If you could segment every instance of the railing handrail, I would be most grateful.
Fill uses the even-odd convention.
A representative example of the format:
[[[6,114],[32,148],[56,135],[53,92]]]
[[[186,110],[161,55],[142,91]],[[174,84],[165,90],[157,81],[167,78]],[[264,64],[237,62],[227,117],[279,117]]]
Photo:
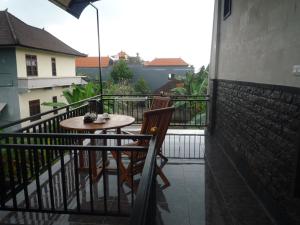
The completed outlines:
[[[38,137],[45,137],[50,138],[48,137],[57,138],[71,138],[82,139],[86,138],[95,139],[102,139],[100,138],[109,139],[129,139],[146,140],[150,140],[152,136],[153,135],[135,134],[88,134],[78,133],[74,134],[70,133],[0,133],[0,138],[13,137],[26,137],[28,138],[33,137],[31,138]]]
[[[143,170],[137,193],[136,198],[130,219],[130,225],[145,225],[146,223],[147,214],[150,206],[149,202],[151,193],[151,189],[153,184],[153,179],[155,179],[156,173],[155,175],[156,169],[156,155],[157,149],[155,148],[156,142],[156,136],[152,136],[154,137],[150,140],[148,151]]]

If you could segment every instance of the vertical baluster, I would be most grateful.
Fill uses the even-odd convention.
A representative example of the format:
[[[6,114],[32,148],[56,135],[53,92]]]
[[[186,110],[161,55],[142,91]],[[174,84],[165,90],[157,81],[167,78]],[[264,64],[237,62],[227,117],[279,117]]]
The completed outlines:
[[[196,115],[197,111],[197,102],[195,102],[194,107],[194,115]],[[197,126],[197,120],[194,120],[194,125]],[[201,123],[201,116],[200,118],[200,125]]]
[[[48,149],[47,148],[46,153],[47,167],[49,180],[49,184],[50,198],[51,208],[54,212],[55,209],[54,198],[53,186],[52,173],[52,163],[50,159],[50,150]],[[54,144],[53,143],[52,139],[50,139],[50,145]]]
[[[15,181],[13,167],[12,150],[14,149],[8,148],[6,150],[7,156],[8,172],[9,178],[10,190],[13,200],[13,208],[16,209],[17,209],[16,193],[15,186]],[[9,143],[9,139],[7,137],[5,143]]]
[[[33,152],[35,164],[35,177],[37,193],[38,202],[38,206],[39,210],[41,210],[43,206],[42,205],[41,190],[39,173],[40,169],[39,160],[39,149],[37,148],[33,148]]]
[[[19,150],[15,148],[14,151],[15,160],[16,170],[17,183],[20,184],[21,184],[21,170],[20,163],[19,154]],[[13,139],[13,143],[18,144],[16,136],[14,136]]]
[[[93,181],[92,164],[91,151],[89,148],[88,153],[88,157],[89,173],[89,178],[90,194],[90,209],[92,213],[94,211],[93,196]],[[106,192],[105,188],[104,190],[104,194]],[[104,180],[105,180],[104,176],[103,179]]]
[[[118,204],[117,202],[118,206],[118,211],[119,215],[121,213],[120,198],[120,153],[121,152],[117,151],[117,184]]]
[[[80,212],[81,206],[80,207],[80,202],[79,185],[79,181],[78,164],[78,154],[76,149],[73,150],[74,154],[74,167],[75,181],[76,197],[76,203],[77,203],[76,207],[78,212]]]
[[[67,211],[67,202],[66,187],[65,174],[64,157],[64,152],[61,148],[59,151],[60,155],[61,169],[61,179],[63,199],[63,206],[65,211]]]
[[[1,208],[5,208],[6,196],[6,191],[7,193],[5,179],[4,165],[3,154],[2,154],[4,150],[6,149],[1,147],[0,150],[0,186],[2,190],[0,193],[1,201],[0,199]],[[1,143],[2,141],[4,142],[5,140],[0,139]],[[7,144],[6,142],[4,143]]]
[[[107,155],[107,151],[106,153],[104,149],[102,152],[102,160],[103,164],[102,162],[103,168],[103,181],[104,197],[104,212],[107,213],[107,176],[106,171]]]
[[[189,110],[190,118],[189,125],[192,125],[192,116],[193,118],[192,111],[192,102],[193,101],[189,100]]]
[[[28,181],[28,170],[26,164],[27,160],[26,159],[26,149],[21,149],[21,164],[22,170],[23,186],[25,201],[25,205],[26,209],[29,209],[30,205],[28,193],[28,189],[27,186],[29,182]],[[24,145],[24,139],[25,138],[21,137],[21,144]],[[29,149],[27,150],[28,154],[30,152]],[[28,141],[28,138],[27,139]]]
[[[134,199],[134,178],[133,163],[133,152],[132,150],[130,159],[131,163],[130,161],[131,178],[131,189],[132,187],[131,194],[131,206],[133,209]]]

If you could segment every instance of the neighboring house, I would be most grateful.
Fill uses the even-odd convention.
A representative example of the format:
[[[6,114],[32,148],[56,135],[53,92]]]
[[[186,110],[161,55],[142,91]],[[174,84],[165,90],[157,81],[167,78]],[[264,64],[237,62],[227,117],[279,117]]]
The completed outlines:
[[[184,85],[183,81],[175,79],[170,79],[168,82],[156,90],[155,89],[154,94],[161,94],[163,93],[167,95],[170,94],[172,94],[171,90],[174,88],[179,87],[183,87]]]
[[[69,87],[72,83],[79,84],[83,82],[81,77],[76,77],[75,68],[75,57],[85,55],[73,49],[43,29],[41,29],[28,25],[6,11],[0,11],[0,103],[1,107],[0,122],[1,125],[26,117],[31,116],[50,109],[49,107],[41,106],[42,102],[65,101],[62,95],[63,88]]]
[[[211,97],[210,120],[210,131],[214,140],[227,154],[253,190],[279,224],[300,224],[300,104],[300,47],[299,43],[300,31],[299,27],[300,15],[299,1],[258,1],[246,0],[242,1],[220,0],[215,0],[215,6],[213,36],[210,67],[210,93]],[[234,185],[230,189],[235,190]]]
[[[162,87],[172,79],[176,77],[185,77],[186,73],[190,72],[194,72],[194,68],[184,61],[183,59],[179,58],[155,58],[155,59],[149,62],[144,63],[143,70],[136,73],[136,79],[137,79],[141,77],[145,79],[153,91],[154,91],[161,88]]]
[[[99,80],[99,57],[79,57],[81,58],[76,58],[76,74],[79,76],[85,76],[84,80],[91,81]],[[112,69],[113,60],[108,56],[106,57],[101,57],[101,71],[102,79],[105,81],[109,79],[109,76]]]
[[[188,72],[194,72],[193,67],[180,58],[157,58],[150,62],[143,63],[138,54],[136,57],[132,57],[128,56],[125,52],[122,51],[111,59],[108,57],[101,57],[101,61],[102,75],[103,81],[108,80],[114,61],[116,62],[120,59],[126,60],[129,68],[133,71],[133,80],[134,82],[141,78],[143,78],[148,84],[151,90],[154,91],[158,89],[170,81],[170,79],[175,78],[175,76],[184,76]],[[98,57],[84,57],[76,59],[76,69],[77,75],[87,76],[89,80],[99,80],[98,65]]]

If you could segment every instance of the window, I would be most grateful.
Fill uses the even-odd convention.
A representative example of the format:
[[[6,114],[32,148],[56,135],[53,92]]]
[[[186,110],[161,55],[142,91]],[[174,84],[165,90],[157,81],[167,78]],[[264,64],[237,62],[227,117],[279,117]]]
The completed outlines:
[[[231,15],[231,10],[232,0],[224,0],[224,7],[223,18],[224,20]]]
[[[52,72],[52,76],[56,76],[57,75],[56,72],[56,59],[55,58],[51,58]]]
[[[30,116],[34,116],[35,115],[40,114],[40,100],[31,100],[33,101],[29,101],[29,108]],[[32,118],[31,121],[35,121],[41,118],[42,117],[39,116]]]
[[[168,74],[168,79],[171,80],[171,79],[175,79],[176,74],[172,73]]]
[[[36,76],[38,75],[37,64],[37,57],[34,55],[27,55],[25,56],[26,58],[26,64],[27,76]]]
[[[57,103],[57,96],[53,96],[52,99],[53,103]],[[56,109],[58,107],[54,106],[53,105],[53,109]],[[55,114],[59,113],[56,111],[58,110],[54,111],[54,115]]]

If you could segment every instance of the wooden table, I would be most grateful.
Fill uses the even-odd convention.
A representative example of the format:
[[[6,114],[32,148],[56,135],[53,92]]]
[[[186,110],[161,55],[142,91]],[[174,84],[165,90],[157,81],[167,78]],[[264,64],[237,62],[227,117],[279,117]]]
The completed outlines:
[[[128,126],[135,122],[135,118],[126,115],[110,114],[108,120],[107,118],[105,123],[84,123],[83,120],[83,116],[69,118],[60,122],[60,126],[66,130],[80,132],[80,133],[85,132],[93,133],[98,130],[102,130],[106,134],[106,130],[113,129],[117,129],[117,133],[121,134],[121,128],[127,126]],[[96,152],[92,151],[91,156],[92,176],[92,180],[95,181],[100,177],[102,171],[102,167],[97,167],[96,156]],[[84,165],[84,158],[83,153],[81,150],[79,153],[79,165],[80,169],[87,169]],[[120,144],[118,139],[118,145]],[[95,144],[92,141],[91,144]],[[102,161],[106,161],[104,158]]]

